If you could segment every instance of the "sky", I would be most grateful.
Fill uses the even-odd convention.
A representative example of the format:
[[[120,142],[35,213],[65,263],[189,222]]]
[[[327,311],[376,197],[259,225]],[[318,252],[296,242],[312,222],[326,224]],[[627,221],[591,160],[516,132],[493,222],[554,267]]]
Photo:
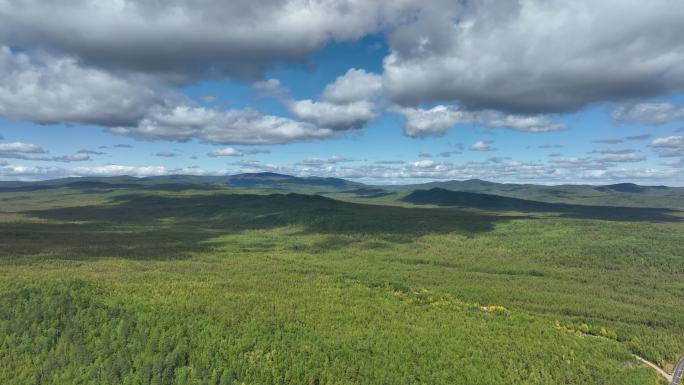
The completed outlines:
[[[299,176],[337,177],[373,184],[398,184],[442,180],[483,179],[496,182],[552,184],[601,184],[631,182],[648,185],[684,186],[684,3],[680,0],[407,0],[205,0],[201,1],[103,0],[0,0],[0,180],[37,180],[76,176],[132,175],[138,177],[175,174],[216,175],[250,172],[275,172]]]

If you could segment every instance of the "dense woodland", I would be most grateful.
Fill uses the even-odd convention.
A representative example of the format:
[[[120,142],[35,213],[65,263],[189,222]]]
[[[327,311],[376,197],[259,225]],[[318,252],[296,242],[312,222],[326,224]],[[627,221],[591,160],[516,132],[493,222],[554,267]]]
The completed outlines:
[[[355,197],[345,192],[330,197],[196,186],[189,188],[63,188],[0,192],[0,384],[488,384],[658,384],[656,372],[637,363],[633,354],[642,356],[669,370],[684,350],[684,215],[673,209],[634,211],[622,216],[600,207],[557,210],[540,203],[517,213],[510,200],[488,207],[468,206],[468,202],[409,202],[402,194]]]

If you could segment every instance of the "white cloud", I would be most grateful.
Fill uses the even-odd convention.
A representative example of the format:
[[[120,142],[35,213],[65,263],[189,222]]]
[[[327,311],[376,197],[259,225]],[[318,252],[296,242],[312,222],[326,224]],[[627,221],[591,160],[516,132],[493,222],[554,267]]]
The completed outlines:
[[[457,154],[461,154],[461,151],[443,151],[442,153],[441,151],[439,155],[442,157],[447,158],[451,157],[451,155]]]
[[[33,167],[17,165],[10,165],[5,163],[4,165],[0,165],[0,177],[6,180],[24,180],[45,179],[56,178],[65,176],[64,169],[53,167]]]
[[[70,162],[87,161],[91,159],[89,154],[97,152],[82,150],[72,155],[54,156],[49,156],[47,151],[35,144],[19,142],[15,142],[11,143],[0,143],[0,158],[18,159],[36,161],[41,161]]]
[[[663,124],[684,118],[684,107],[679,107],[669,103],[642,103],[638,104],[618,107],[613,113],[613,119],[619,122],[626,122],[630,123],[637,122],[643,122],[651,124]]]
[[[496,157],[490,157],[486,159],[489,161],[495,163],[500,163],[506,160],[510,160],[512,158],[508,157],[498,157],[494,156]]]
[[[246,155],[269,154],[272,152],[270,150],[258,149],[248,149],[246,150],[242,150],[242,152]]]
[[[332,129],[319,128],[311,124],[271,115],[265,115],[253,110],[223,110],[211,109],[200,107],[178,106],[172,109],[158,109],[149,114],[135,126],[114,127],[108,130],[114,133],[153,139],[169,140],[183,142],[195,139],[214,144],[279,144],[332,137],[335,133]]]
[[[301,100],[288,102],[288,107],[293,114],[303,120],[324,128],[339,131],[360,129],[375,118],[374,104],[367,101],[359,101],[343,104],[332,103],[324,101]]]
[[[280,0],[208,0],[200,2],[185,0],[162,2],[75,0],[53,2],[37,0],[0,1],[0,41],[5,41],[14,46],[43,47],[77,57],[84,63],[127,71],[152,73],[176,81],[182,81],[192,77],[224,77],[256,80],[274,63],[304,63],[309,55],[329,42],[355,40],[369,33],[377,32],[385,23],[394,21],[410,1],[387,2],[358,0]]]
[[[65,122],[108,126],[135,123],[150,107],[164,102],[164,98],[169,96],[167,90],[144,76],[114,75],[102,70],[82,67],[76,59],[65,57],[56,58],[44,55],[30,57],[23,53],[14,53],[6,46],[0,46],[0,115],[14,119],[44,124]]]
[[[82,167],[71,168],[68,173],[75,176],[101,176],[122,175],[126,175],[138,177],[155,176],[164,175],[168,174],[168,170],[164,167],[160,166],[145,166],[141,167],[118,165],[104,165],[106,166]]]
[[[519,131],[537,133],[564,130],[566,125],[550,122],[546,117],[538,115],[529,116],[521,115],[502,114],[492,111],[482,113],[482,114],[477,117],[476,121],[489,127],[500,128],[507,128]]]
[[[362,102],[339,105],[323,102],[316,103],[296,102],[294,109],[312,123],[301,122],[283,117],[265,115],[253,110],[220,110],[216,108],[195,107],[186,97],[149,77],[124,73],[113,74],[104,70],[82,67],[74,58],[58,58],[42,55],[31,57],[23,53],[14,53],[4,45],[0,50],[0,116],[40,123],[75,123],[99,125],[114,133],[150,139],[184,141],[194,139],[217,144],[277,144],[333,137],[336,131],[359,128],[375,117],[372,103]],[[276,80],[272,79],[257,86],[275,93],[281,84]],[[327,127],[315,126],[323,122]]]
[[[350,68],[344,75],[339,77],[332,83],[327,85],[323,92],[323,99],[335,103],[349,103],[368,100],[378,96],[382,89],[382,76],[367,72],[362,69]]]
[[[469,122],[470,118],[467,113],[457,108],[439,105],[429,109],[410,108],[400,107],[395,108],[392,110],[402,115],[407,119],[404,129],[406,135],[411,137],[429,135],[441,135],[448,129],[459,123]]]
[[[308,166],[319,166],[329,164],[334,164],[346,162],[351,162],[355,160],[340,156],[335,155],[330,157],[324,158],[320,158],[314,157],[310,158],[306,158],[298,162],[298,164]]]
[[[421,160],[410,164],[414,167],[418,169],[434,169],[438,164],[437,162],[430,160]]]
[[[678,149],[663,149],[658,151],[658,157],[663,158],[669,158],[680,157],[684,158],[684,148],[680,148]]]
[[[77,152],[76,154],[70,155],[51,157],[53,161],[69,163],[70,162],[76,162],[87,161],[91,160],[91,158],[89,154],[81,152]]]
[[[600,156],[597,160],[598,162],[613,163],[635,162],[639,162],[645,160],[646,158],[645,156],[635,153],[608,153]]]
[[[651,147],[660,148],[684,148],[684,136],[669,136],[667,137],[663,137],[657,138],[652,141],[650,145]]]
[[[561,165],[571,167],[587,167],[593,164],[592,158],[588,157],[555,157],[549,161],[550,164],[557,165]],[[599,167],[604,169],[604,166]]]
[[[495,149],[491,147],[491,141],[477,141],[470,146],[470,150],[477,151],[492,151]]]
[[[536,113],[573,111],[596,102],[626,100],[665,94],[684,88],[684,30],[684,8],[670,0],[602,0],[539,0],[511,1],[496,1],[443,2],[437,1],[425,2],[420,14],[395,28],[390,36],[391,53],[384,61],[384,87],[391,100],[403,103],[421,103],[444,100],[455,100],[468,108],[491,109],[522,113]]]
[[[278,79],[271,78],[266,80],[256,82],[252,84],[252,87],[262,96],[281,98],[285,97],[288,93],[288,91],[281,83]]]
[[[211,157],[223,157],[227,156],[232,157],[240,157],[245,156],[243,152],[234,148],[228,147],[227,147],[220,149],[211,151],[207,155]]]
[[[14,153],[37,154],[43,154],[47,152],[38,145],[20,142],[14,142],[12,143],[0,143],[0,153]]]
[[[399,113],[407,119],[403,132],[410,137],[430,135],[441,135],[447,130],[458,124],[476,124],[496,128],[507,128],[520,131],[536,133],[561,130],[565,128],[564,124],[554,123],[543,116],[537,115],[529,116],[504,114],[494,111],[470,111],[454,106],[438,105],[429,109],[406,107],[393,107],[392,111]]]

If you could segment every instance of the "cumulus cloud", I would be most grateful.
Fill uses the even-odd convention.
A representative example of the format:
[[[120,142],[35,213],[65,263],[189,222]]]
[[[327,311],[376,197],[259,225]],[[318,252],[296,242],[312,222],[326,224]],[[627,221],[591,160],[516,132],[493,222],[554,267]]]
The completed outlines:
[[[411,137],[429,135],[441,135],[448,129],[453,127],[459,123],[465,123],[470,120],[467,113],[457,108],[439,105],[429,109],[398,107],[393,110],[406,118],[406,123],[404,126],[404,133]]]
[[[211,157],[242,157],[246,155],[269,154],[272,152],[268,150],[256,149],[247,149],[241,150],[230,147],[226,147],[221,149],[210,151],[207,155]]]
[[[52,157],[51,159],[54,161],[61,162],[69,163],[70,162],[78,162],[87,161],[91,160],[90,154],[79,152],[71,155],[69,155]]]
[[[495,150],[495,149],[491,147],[492,141],[477,141],[470,146],[470,150],[475,151],[491,151]]]
[[[427,169],[433,169],[439,165],[440,164],[436,162],[431,160],[422,160],[415,162],[411,163],[411,166],[415,168],[424,170]]]
[[[638,151],[633,149],[613,150],[608,149],[606,150],[594,150],[589,153],[600,154],[597,158],[587,157],[561,157],[560,154],[556,154],[549,160],[549,164],[563,166],[567,168],[581,168],[595,170],[599,169],[602,170],[615,164],[620,163],[629,163],[640,162],[646,160],[646,156],[642,155]]]
[[[658,163],[662,165],[669,167],[684,169],[684,152],[680,155],[683,157],[678,160],[668,160]]]
[[[169,151],[163,151],[155,154],[155,156],[160,157],[168,158],[175,157],[176,155],[176,153]]]
[[[13,142],[11,143],[0,143],[0,158],[34,160],[51,160],[51,157],[47,156],[47,152],[40,146],[34,144],[19,142]]]
[[[461,154],[461,151],[443,151],[438,154],[442,157],[447,158],[451,157],[451,155],[457,154]]]
[[[322,175],[360,180],[365,182],[382,184],[391,181],[399,181],[406,183],[430,180],[469,179],[476,178],[500,182],[551,183],[612,183],[623,180],[642,181],[649,183],[666,183],[681,175],[681,171],[667,165],[668,169],[650,168],[617,169],[614,164],[602,164],[587,158],[581,161],[567,164],[560,164],[529,162],[523,162],[504,157],[481,162],[471,162],[457,163],[426,160],[410,163],[403,162],[386,164],[382,163],[345,165],[333,165],[329,167],[313,169],[271,165],[271,170],[301,176]]]
[[[20,0],[0,3],[0,40],[11,46],[33,49],[39,47],[77,60],[85,65],[123,73],[147,73],[174,85],[200,78],[223,78],[257,80],[275,63],[306,63],[309,56],[328,43],[355,40],[373,33],[386,33],[392,53],[384,59],[383,88],[392,100],[415,103],[457,99],[463,106],[528,113],[575,110],[593,102],[648,97],[684,88],[684,44],[681,40],[684,11],[669,0],[640,1],[636,0],[574,1],[546,0],[465,2],[454,0],[407,1],[309,0],[241,0],[226,2],[222,0],[153,2],[74,0],[57,1]],[[378,79],[372,74],[356,72],[348,72],[347,77],[368,79],[368,89],[377,89]],[[334,101],[359,97],[343,92],[343,81],[328,94]]]
[[[221,175],[226,173],[225,170],[214,172],[206,170],[196,166],[180,168],[168,169],[162,166],[145,166],[141,167],[133,166],[111,164],[102,166],[66,168],[56,167],[47,167],[39,166],[33,167],[9,164],[0,162],[0,178],[7,180],[38,180],[68,177],[105,176],[127,175],[137,177],[144,177],[166,175]]]
[[[332,83],[327,85],[323,92],[323,99],[335,103],[347,103],[368,100],[378,96],[382,89],[382,76],[367,72],[362,69],[350,68],[344,75],[339,77]]]
[[[564,125],[549,121],[546,117],[538,115],[530,116],[505,114],[494,111],[470,111],[454,106],[438,105],[429,109],[406,107],[395,107],[391,110],[402,115],[407,119],[404,128],[404,133],[409,137],[432,135],[440,136],[448,129],[458,124],[476,124],[496,128],[507,128],[527,132],[541,132],[556,131],[564,129]]]
[[[684,148],[680,148],[682,149],[662,149],[658,151],[658,157],[662,158],[666,158],[683,157],[684,159]]]
[[[309,122],[302,122],[282,117],[265,115],[253,110],[223,110],[193,106],[192,102],[158,78],[121,72],[114,73],[95,68],[84,67],[74,58],[39,55],[31,57],[24,53],[15,53],[3,45],[0,49],[0,116],[43,124],[58,123],[74,123],[99,125],[114,133],[149,139],[180,141],[195,139],[211,143],[278,144],[331,137],[335,131],[358,129],[375,117],[373,104],[362,101],[340,105],[327,102],[293,101],[293,111]],[[277,80],[272,79],[254,86],[272,93],[282,88]]]
[[[237,110],[239,109],[221,110],[201,107],[177,106],[171,109],[159,109],[150,113],[135,126],[127,126],[113,127],[108,130],[113,133],[129,135],[144,138],[184,142],[194,139],[213,144],[278,144],[332,137],[336,133],[331,129],[318,127],[309,123],[301,122],[279,116],[265,115],[251,109]]]
[[[546,117],[538,115],[531,116],[529,115],[520,115],[502,114],[492,111],[484,111],[486,112],[479,113],[477,121],[486,126],[497,128],[508,128],[519,131],[536,133],[553,131],[557,131],[565,129],[565,125],[558,123],[550,122]]]
[[[86,161],[91,160],[90,154],[94,152],[91,151],[81,150],[76,153],[71,155],[55,156],[49,156],[47,151],[35,144],[19,142],[14,142],[12,143],[0,143],[0,158],[29,160],[34,161],[50,161],[67,163],[72,162]]]
[[[340,162],[323,164],[316,166],[305,164],[281,165],[241,160],[232,164],[233,168],[228,170],[210,171],[196,166],[168,169],[160,166],[144,167],[113,165],[67,169],[52,167],[29,167],[0,164],[0,176],[4,179],[40,179],[69,176],[88,176],[131,175],[140,177],[147,176],[177,174],[200,175],[222,175],[232,173],[265,171],[276,172],[299,176],[323,176],[345,178],[380,184],[395,182],[408,183],[430,180],[469,179],[475,178],[499,182],[530,183],[614,183],[618,181],[638,181],[647,183],[670,184],[684,177],[681,160],[669,160],[660,164],[666,168],[650,167],[625,169],[620,167],[621,163],[602,163],[587,157],[571,158],[556,162],[524,162],[505,157],[492,157],[485,162],[436,162],[432,160],[425,160],[409,163],[401,161],[380,161],[369,164]]]
[[[578,167],[576,166],[585,167],[591,165],[593,162],[590,157],[555,157],[549,161],[550,164],[559,165],[569,166]]]
[[[619,163],[634,162],[638,162],[642,161],[646,159],[646,157],[637,153],[630,152],[628,153],[607,153],[600,156],[597,160],[598,162],[607,163]]]
[[[257,92],[260,96],[280,98],[284,97],[288,94],[288,90],[284,87],[278,79],[271,78],[266,80],[256,82],[251,85]]]
[[[39,154],[14,153],[10,152],[0,152],[0,158],[9,159],[18,159],[36,161],[50,161],[54,159],[50,156]]]
[[[147,166],[141,167],[118,165],[104,165],[106,166],[84,167],[76,167],[71,169],[68,173],[75,176],[101,176],[122,175],[126,175],[138,177],[155,176],[164,175],[168,174],[168,170],[164,167],[160,166]]]
[[[651,147],[660,148],[684,148],[684,136],[669,136],[667,137],[663,137],[657,138],[652,141],[650,145]]]
[[[220,149],[211,151],[207,155],[211,157],[227,157],[225,156],[234,157],[240,157],[245,156],[243,152],[237,149],[229,147],[227,147]]]
[[[390,36],[391,53],[384,61],[384,88],[390,98],[401,103],[419,103],[443,100],[455,100],[468,108],[501,110],[519,113],[533,113],[573,111],[596,102],[625,100],[666,94],[684,88],[684,41],[680,38],[684,33],[684,7],[677,6],[670,0],[641,1],[637,0],[574,1],[552,0],[506,1],[426,2],[419,15],[396,28]]]
[[[38,166],[34,167],[8,164],[0,164],[0,177],[5,180],[26,180],[45,179],[61,177],[65,176],[65,170],[57,167],[46,167]]]
[[[293,114],[303,120],[324,128],[336,131],[353,130],[361,128],[371,121],[376,117],[374,110],[375,107],[373,103],[366,101],[358,101],[342,104],[328,102],[324,101],[300,100],[288,102],[288,107]]]
[[[489,157],[487,160],[490,162],[496,163],[500,163],[506,160],[510,160],[512,158],[508,157]]]
[[[74,58],[39,55],[33,58],[23,53],[13,53],[8,46],[0,46],[0,115],[14,119],[28,121],[41,124],[60,123],[64,122],[110,126],[134,123],[143,116],[148,109],[155,105],[163,104],[166,97],[170,97],[167,89],[145,76],[119,74],[114,75],[102,70],[82,67]]]
[[[312,166],[320,166],[330,164],[334,164],[346,162],[353,162],[354,160],[349,158],[335,155],[337,156],[333,156],[325,158],[319,158],[315,157],[309,158],[305,158],[297,163],[301,165]]]
[[[638,104],[618,107],[613,113],[613,119],[619,122],[631,123],[638,122],[642,122],[655,125],[668,123],[680,119],[684,119],[684,107],[676,106],[670,103],[642,103]]]
[[[153,73],[180,82],[191,77],[224,77],[244,79],[258,79],[266,69],[274,63],[304,63],[310,54],[331,41],[355,40],[367,34],[377,32],[383,25],[383,21],[392,22],[407,8],[407,1],[386,2],[354,0],[323,0],[319,1],[297,0],[274,1],[268,0],[204,1],[176,0],[164,2],[73,0],[50,2],[35,0],[0,2],[0,40],[8,41],[13,45],[30,47],[39,46],[78,57],[82,61],[91,65],[137,72]]]
[[[47,152],[42,148],[38,145],[34,144],[19,142],[14,142],[12,143],[0,143],[0,153],[19,153],[38,154],[42,154]]]
[[[669,136],[667,137],[660,137],[655,139],[651,142],[649,146],[653,148],[657,153],[659,158],[665,158],[684,157],[684,136]]]
[[[246,155],[267,154],[270,154],[271,152],[270,150],[258,149],[247,149],[241,151]]]
[[[618,154],[616,155],[623,154],[627,154],[639,152],[637,150],[633,149],[600,149],[598,150],[593,150],[588,153],[595,154]]]
[[[104,155],[105,153],[103,152],[91,150],[86,149],[82,149],[77,152],[79,153],[91,155]]]

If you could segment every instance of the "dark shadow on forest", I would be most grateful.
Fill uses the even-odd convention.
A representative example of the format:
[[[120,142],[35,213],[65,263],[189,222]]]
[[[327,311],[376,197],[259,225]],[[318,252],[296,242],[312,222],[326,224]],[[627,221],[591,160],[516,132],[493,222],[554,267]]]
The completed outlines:
[[[493,211],[501,211],[525,213],[553,213],[563,217],[583,219],[592,219],[616,221],[682,222],[682,217],[676,215],[682,211],[672,209],[662,208],[630,207],[587,205],[542,202],[488,194],[448,190],[439,188],[434,188],[429,190],[416,190],[401,200],[414,204],[426,204],[450,207],[470,208]]]
[[[106,204],[23,212],[33,217],[66,222],[62,224],[48,223],[0,223],[0,246],[0,254],[4,247],[13,247],[9,255],[34,255],[44,252],[53,253],[61,258],[79,259],[94,256],[122,257],[136,259],[168,259],[188,257],[194,251],[205,251],[210,247],[204,241],[221,234],[238,233],[247,230],[266,230],[292,225],[302,226],[302,233],[334,235],[370,235],[396,242],[408,242],[422,235],[454,232],[469,235],[493,230],[494,222],[510,220],[517,217],[488,215],[453,209],[425,208],[409,208],[344,202],[320,196],[290,193],[265,195],[249,194],[213,195],[174,197],[140,194],[131,194],[114,197]]]
[[[363,204],[340,201],[316,195],[288,194],[222,194],[174,197],[135,193],[113,197],[107,204],[29,211],[22,214],[63,223],[0,223],[0,255],[19,257],[33,255],[51,256],[64,259],[87,259],[99,257],[138,259],[170,259],[185,258],[196,252],[210,251],[213,246],[205,242],[218,235],[236,233],[248,230],[267,230],[292,225],[301,226],[303,233],[330,235],[331,239],[339,235],[368,235],[393,242],[409,242],[422,235],[431,234],[458,233],[468,235],[492,231],[496,222],[518,219],[534,219],[528,215],[499,215],[459,209],[468,208],[525,213],[552,213],[565,217],[622,221],[681,221],[675,210],[642,208],[572,205],[540,202],[482,194],[433,189],[411,193],[403,200],[418,204],[433,204],[450,207],[443,208],[405,207]],[[331,241],[330,248],[343,247],[343,243]]]

